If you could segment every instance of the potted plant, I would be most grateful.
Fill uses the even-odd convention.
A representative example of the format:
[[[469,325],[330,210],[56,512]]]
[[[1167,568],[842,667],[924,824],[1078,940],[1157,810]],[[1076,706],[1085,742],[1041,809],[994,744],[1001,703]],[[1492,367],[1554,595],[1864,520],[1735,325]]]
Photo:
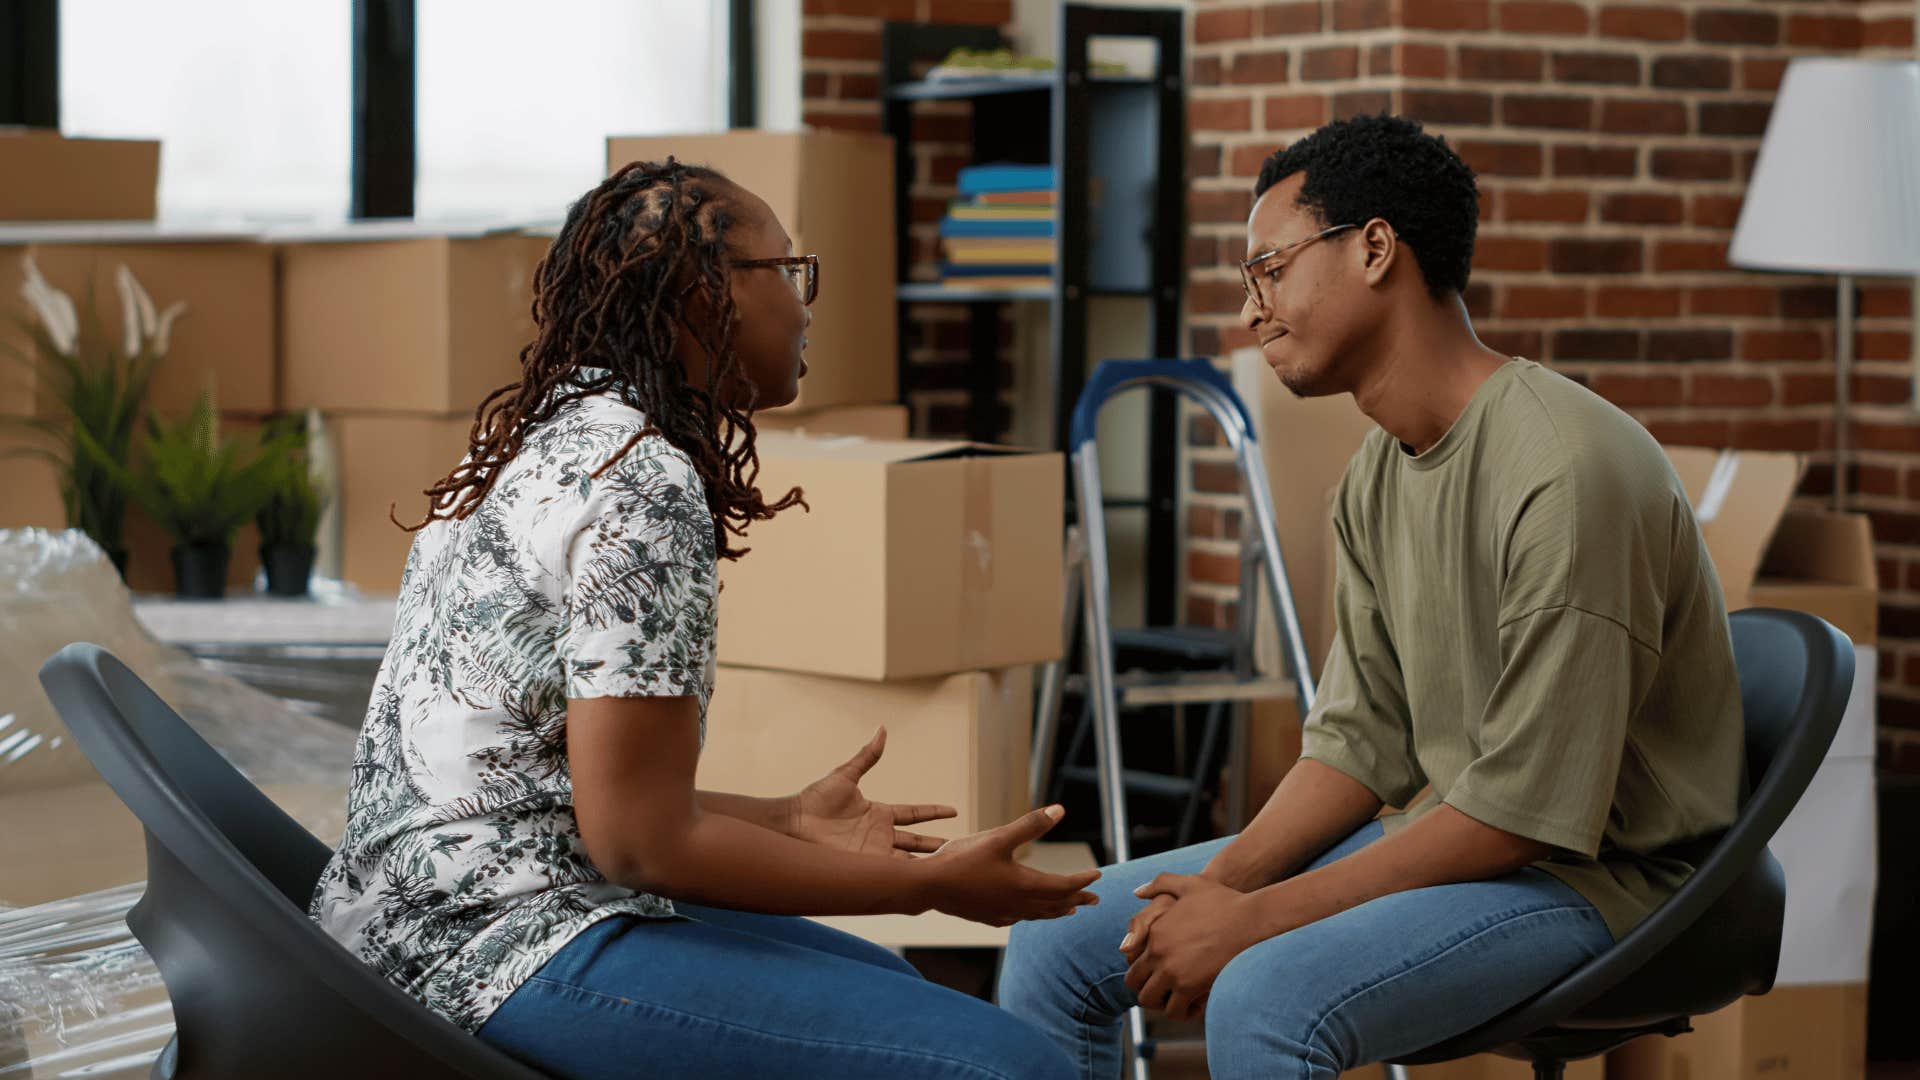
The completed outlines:
[[[245,523],[254,518],[273,496],[275,473],[284,468],[290,445],[284,434],[222,438],[211,393],[202,393],[186,417],[172,423],[152,414],[148,418],[142,475],[132,487],[143,507],[176,542],[172,552],[178,596],[194,598],[220,598],[224,593],[233,537]]]
[[[179,301],[156,314],[152,300],[124,264],[117,269],[115,280],[122,307],[122,339],[116,348],[101,329],[89,291],[84,324],[70,296],[48,284],[30,255],[23,258],[25,278],[21,291],[31,316],[21,319],[30,347],[25,353],[6,345],[3,352],[25,369],[32,392],[38,396],[41,415],[4,421],[39,432],[46,445],[13,452],[49,458],[58,470],[69,528],[77,528],[96,541],[124,576],[127,556],[123,536],[128,489],[125,482],[131,447],[154,368],[168,350],[172,326],[185,307]]]
[[[327,501],[309,449],[308,433],[319,419],[311,410],[304,416],[283,417],[274,424],[276,443],[286,446],[271,474],[269,500],[256,516],[261,542],[260,554],[270,596],[295,597],[307,595],[315,557],[315,540]]]

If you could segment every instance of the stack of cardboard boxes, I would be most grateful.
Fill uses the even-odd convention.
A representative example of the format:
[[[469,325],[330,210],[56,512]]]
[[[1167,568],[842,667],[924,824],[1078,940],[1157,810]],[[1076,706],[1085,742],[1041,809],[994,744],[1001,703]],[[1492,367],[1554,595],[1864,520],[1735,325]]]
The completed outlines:
[[[424,516],[428,503],[423,491],[447,475],[465,454],[478,405],[492,391],[519,379],[519,352],[533,338],[531,278],[550,241],[518,231],[454,231],[384,222],[319,231],[274,233],[280,260],[282,407],[289,410],[319,409],[325,416],[337,459],[340,576],[372,594],[396,591],[412,538],[391,521],[389,511],[409,525]]]
[[[701,775],[702,787],[761,795],[795,791],[852,755],[883,722],[891,729],[887,757],[866,783],[867,795],[880,801],[952,804],[961,817],[931,830],[957,835],[1003,824],[1027,810],[1025,784],[1031,717],[1031,666],[1060,655],[1062,463],[1058,453],[1025,453],[963,444],[768,433],[760,443],[763,492],[801,488],[811,509],[794,508],[749,529],[750,555],[721,566],[719,672]]]

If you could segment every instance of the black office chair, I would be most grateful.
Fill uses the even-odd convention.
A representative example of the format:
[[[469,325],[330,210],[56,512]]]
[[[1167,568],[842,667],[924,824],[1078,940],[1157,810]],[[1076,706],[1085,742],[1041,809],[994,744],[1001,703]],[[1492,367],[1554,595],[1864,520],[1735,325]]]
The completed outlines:
[[[1747,994],[1765,994],[1773,984],[1781,947],[1786,886],[1781,868],[1766,847],[1810,783],[1839,726],[1853,683],[1854,657],[1850,640],[1816,616],[1794,611],[1748,609],[1730,616],[1745,722],[1745,751],[1751,791],[1732,826],[1709,847],[1686,884],[1613,947],[1521,1005],[1471,1030],[1395,1062],[1404,1065],[1430,1064],[1488,1052],[1533,1063],[1536,1080],[1561,1079],[1566,1062],[1595,1056],[1646,1034],[1678,1035],[1691,1030],[1689,1018],[1716,1010]]]
[[[128,927],[154,957],[172,1001],[177,1034],[152,1067],[155,1080],[246,1077],[305,1078],[390,1077],[417,1080],[546,1080],[543,1076],[473,1037],[412,999],[334,941],[306,916],[305,907],[331,851],[247,781],[132,672],[99,646],[73,643],[45,663],[39,678],[80,748],[146,829],[148,888],[127,916]]]

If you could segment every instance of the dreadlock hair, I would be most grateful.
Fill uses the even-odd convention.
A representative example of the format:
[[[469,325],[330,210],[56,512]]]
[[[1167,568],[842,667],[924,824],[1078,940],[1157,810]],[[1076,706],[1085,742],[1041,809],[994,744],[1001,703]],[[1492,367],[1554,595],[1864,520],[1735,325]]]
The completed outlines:
[[[804,502],[797,487],[769,505],[756,486],[759,466],[751,417],[753,395],[733,348],[734,307],[727,256],[727,231],[738,221],[728,192],[733,183],[716,170],[668,160],[628,164],[573,204],[551,248],[535,270],[532,312],[537,337],[521,351],[522,379],[490,393],[476,411],[468,457],[445,478],[425,491],[431,507],[412,532],[437,519],[466,519],[487,495],[504,465],[518,453],[529,431],[572,401],[611,390],[644,416],[648,425],[594,472],[596,477],[619,460],[646,434],[659,434],[690,458],[704,486],[719,558],[737,559],[749,550],[730,546],[729,535],[744,536],[747,524]],[[674,355],[681,334],[689,334],[710,358],[704,387],[692,385]],[[701,287],[714,305],[712,319],[687,319],[684,299]],[[742,385],[748,400],[744,406],[734,403]]]

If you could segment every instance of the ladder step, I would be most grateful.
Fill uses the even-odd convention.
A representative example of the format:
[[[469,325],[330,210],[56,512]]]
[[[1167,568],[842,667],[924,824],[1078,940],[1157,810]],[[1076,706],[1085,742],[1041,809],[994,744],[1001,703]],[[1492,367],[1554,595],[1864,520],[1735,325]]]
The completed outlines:
[[[1191,796],[1195,786],[1190,778],[1144,770],[1123,769],[1123,784],[1130,791],[1158,797],[1183,799]],[[1069,766],[1061,770],[1061,777],[1070,782],[1098,784],[1098,776],[1096,769],[1088,766]]]
[[[1285,678],[1256,676],[1244,677],[1225,671],[1184,672],[1128,672],[1115,677],[1121,707],[1272,700],[1294,697],[1295,681]],[[1081,674],[1064,680],[1068,692],[1086,693],[1087,681]]]

